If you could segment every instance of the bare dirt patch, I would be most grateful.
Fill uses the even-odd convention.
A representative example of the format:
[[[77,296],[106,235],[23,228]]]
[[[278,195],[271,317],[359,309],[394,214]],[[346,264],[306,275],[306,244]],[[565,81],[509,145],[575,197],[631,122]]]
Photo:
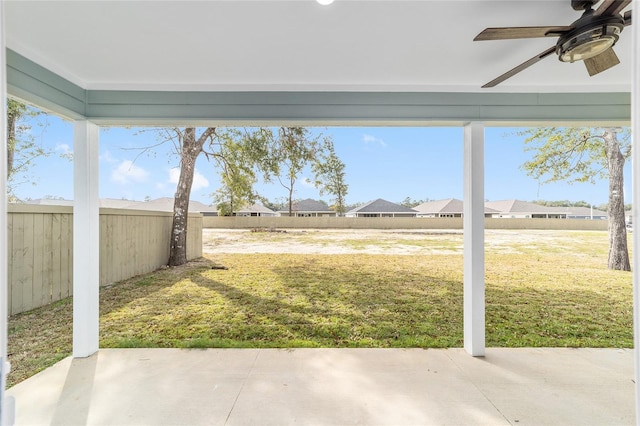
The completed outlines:
[[[386,254],[405,255],[448,254],[463,253],[463,230],[408,230],[298,229],[278,230],[279,232],[226,229],[203,229],[203,251],[207,254],[238,253],[347,254]],[[503,253],[512,253],[533,250],[537,247],[550,246],[561,250],[565,246],[574,248],[572,243],[578,234],[574,231],[520,230],[485,230],[485,246],[488,251]],[[593,231],[594,238],[600,238],[601,232]]]
[[[462,232],[450,231],[431,231],[427,232],[394,230],[305,230],[297,229],[284,232],[253,232],[249,230],[203,229],[203,251],[208,254],[231,253],[282,253],[305,254],[415,254],[432,253],[438,251],[451,253],[457,251],[457,245],[462,243]],[[439,240],[447,245],[455,245],[450,249],[438,248],[434,245],[425,245],[426,240]]]

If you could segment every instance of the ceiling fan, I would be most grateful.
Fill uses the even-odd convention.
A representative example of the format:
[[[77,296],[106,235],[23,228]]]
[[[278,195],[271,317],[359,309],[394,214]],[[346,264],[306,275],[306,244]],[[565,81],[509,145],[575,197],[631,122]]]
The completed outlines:
[[[553,46],[519,65],[481,87],[488,88],[493,87],[552,54],[556,53],[560,61],[567,62],[584,61],[589,75],[593,76],[620,63],[619,59],[612,48],[616,43],[625,26],[631,25],[631,11],[621,14],[623,10],[630,4],[632,0],[603,0],[601,5],[594,11],[593,6],[601,0],[571,0],[571,5],[574,10],[584,11],[581,17],[568,26],[511,27],[495,28],[487,28],[475,37],[473,41],[517,39],[548,37],[558,37],[557,43]]]

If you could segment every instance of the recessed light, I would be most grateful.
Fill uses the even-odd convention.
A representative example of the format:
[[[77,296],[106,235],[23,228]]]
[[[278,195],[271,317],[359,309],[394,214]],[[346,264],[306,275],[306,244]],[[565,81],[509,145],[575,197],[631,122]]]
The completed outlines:
[[[324,5],[330,5],[335,0],[316,0],[319,4]]]

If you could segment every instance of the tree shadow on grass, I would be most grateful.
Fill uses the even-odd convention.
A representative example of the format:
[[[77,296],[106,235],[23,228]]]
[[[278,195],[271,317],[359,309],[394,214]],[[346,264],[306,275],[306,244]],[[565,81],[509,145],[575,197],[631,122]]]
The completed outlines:
[[[308,340],[309,330],[316,326],[316,312],[311,308],[303,304],[293,303],[276,295],[259,295],[208,277],[203,274],[199,274],[190,279],[199,286],[215,293],[225,299],[226,323],[222,328],[212,324],[210,338],[214,341],[218,339],[231,339],[245,342],[249,347],[253,344],[259,347],[288,347],[287,341],[299,341],[302,346],[319,346]]]
[[[313,257],[306,256],[303,262],[289,262],[293,258],[288,257],[268,266],[269,272],[277,275],[277,284],[272,288],[258,288],[261,283],[254,283],[253,287],[214,278],[208,272],[191,277],[194,283],[223,297],[226,303],[227,329],[210,328],[212,339],[238,339],[237,344],[262,347],[449,347],[462,345],[462,285],[461,281],[407,271],[393,275],[381,275],[379,265],[361,265],[356,262],[327,266],[313,262]]]
[[[173,279],[159,279],[152,275],[137,281],[118,285],[109,310],[103,309],[104,328],[109,337],[100,342],[112,347],[359,347],[449,347],[462,345],[462,281],[408,270],[387,270],[378,263],[360,264],[357,256],[349,256],[354,261],[323,264],[313,260],[318,258],[306,255],[303,259],[279,255],[276,262],[258,265],[258,273],[242,269],[242,260],[229,271],[211,271],[212,262],[178,275]],[[269,275],[268,282],[260,281],[260,271]]]
[[[338,267],[291,265],[274,268],[285,287],[322,307],[321,318],[335,323],[345,332],[336,337],[337,346],[394,347],[443,347],[460,346],[462,342],[462,282],[408,270],[398,273],[386,270],[382,263],[375,268],[364,267],[356,262],[351,265]]]
[[[106,315],[121,308],[130,303],[138,298],[146,298],[155,292],[162,291],[170,287],[183,280],[206,271],[217,265],[216,262],[206,258],[199,258],[177,267],[159,269],[155,271],[130,278],[111,285],[102,286],[100,290],[100,315]]]

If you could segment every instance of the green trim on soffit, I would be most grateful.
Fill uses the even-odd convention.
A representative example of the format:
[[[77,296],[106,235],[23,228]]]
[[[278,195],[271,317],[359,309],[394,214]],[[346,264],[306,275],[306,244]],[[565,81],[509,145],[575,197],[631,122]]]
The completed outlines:
[[[7,74],[7,91],[9,95],[15,96],[46,109],[73,119],[81,119],[85,117],[86,94],[85,90],[30,60],[7,48],[6,52]]]
[[[359,125],[461,125],[473,121],[480,121],[492,125],[523,125],[543,122],[569,124],[629,124],[631,93],[528,93],[384,92],[225,92],[127,91],[87,90],[76,85],[13,51],[7,49],[7,85],[9,94],[71,119],[87,119],[101,125],[206,125],[255,124]]]

